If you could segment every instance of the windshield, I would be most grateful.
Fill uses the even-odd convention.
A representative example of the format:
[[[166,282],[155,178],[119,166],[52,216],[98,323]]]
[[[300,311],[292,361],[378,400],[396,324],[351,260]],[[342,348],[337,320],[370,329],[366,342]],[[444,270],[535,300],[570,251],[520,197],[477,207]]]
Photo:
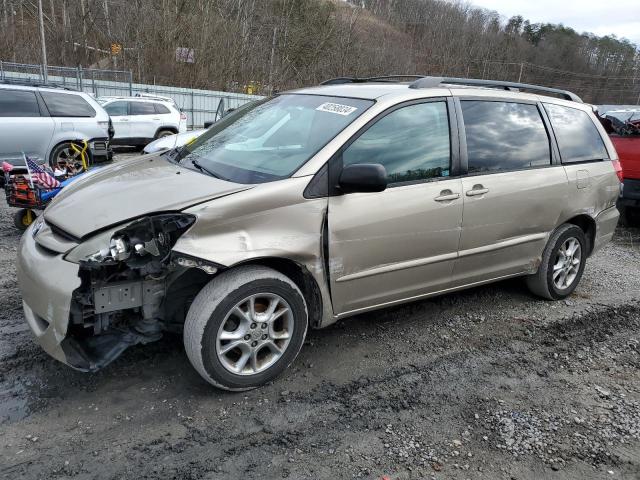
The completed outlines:
[[[348,125],[357,118],[372,105],[374,101],[357,99],[322,96],[287,94],[251,104],[234,112],[215,124],[199,138],[183,148],[180,154],[180,163],[186,167],[233,182],[247,184],[262,183],[289,177]]]

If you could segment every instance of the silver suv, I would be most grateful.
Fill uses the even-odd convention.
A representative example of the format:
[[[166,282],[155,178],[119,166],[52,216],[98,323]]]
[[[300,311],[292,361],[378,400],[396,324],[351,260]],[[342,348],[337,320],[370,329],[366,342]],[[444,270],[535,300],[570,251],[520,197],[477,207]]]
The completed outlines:
[[[322,328],[348,316],[513,277],[524,277],[532,292],[551,301],[569,296],[580,282],[587,258],[611,239],[619,216],[615,206],[620,187],[616,152],[590,108],[569,92],[519,84],[447,78],[422,77],[410,83],[376,79],[337,79],[321,86],[283,93],[230,114],[189,145],[99,170],[65,188],[23,236],[19,250],[18,273],[26,319],[41,346],[55,358],[79,370],[94,371],[108,364],[130,345],[155,341],[166,331],[183,332],[187,356],[204,380],[229,391],[251,389],[275,378],[296,358],[309,327]]]
[[[7,84],[0,84],[0,160],[16,165],[24,165],[23,153],[41,163],[47,162],[52,166],[73,160],[78,154],[71,149],[69,142],[83,140],[89,141],[89,152],[91,159],[98,162],[112,159],[109,141],[111,126],[109,116],[99,104],[89,95],[83,92],[60,87]]]

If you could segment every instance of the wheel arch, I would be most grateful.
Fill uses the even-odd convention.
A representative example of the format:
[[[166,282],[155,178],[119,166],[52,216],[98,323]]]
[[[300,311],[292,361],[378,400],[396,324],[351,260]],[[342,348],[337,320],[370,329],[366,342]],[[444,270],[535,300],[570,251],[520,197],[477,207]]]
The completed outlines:
[[[250,259],[233,265],[228,269],[233,269],[240,266],[257,265],[270,268],[288,277],[293,281],[303,294],[307,305],[309,316],[309,326],[316,328],[322,324],[323,316],[323,298],[321,290],[316,280],[309,270],[303,265],[291,259],[279,257],[260,257]]]
[[[162,131],[170,131],[174,134],[175,134],[179,133],[179,129],[174,126],[162,126],[158,128],[157,129],[154,135],[154,139],[158,139],[158,134]]]
[[[75,135],[71,137],[73,138],[54,139],[55,143],[51,146],[47,155],[46,162],[49,166],[51,164],[53,154],[58,147],[66,143],[70,143],[80,138],[84,138],[82,134],[78,132],[75,132]],[[92,153],[91,148],[87,148],[86,154],[91,162],[93,156]],[[70,132],[64,132],[67,134]],[[86,141],[90,142],[90,139]]]
[[[589,215],[585,214],[579,214],[565,221],[564,223],[572,224],[578,226],[584,233],[588,243],[587,246],[587,256],[590,256],[593,250],[595,244],[596,232],[597,227],[595,219]]]

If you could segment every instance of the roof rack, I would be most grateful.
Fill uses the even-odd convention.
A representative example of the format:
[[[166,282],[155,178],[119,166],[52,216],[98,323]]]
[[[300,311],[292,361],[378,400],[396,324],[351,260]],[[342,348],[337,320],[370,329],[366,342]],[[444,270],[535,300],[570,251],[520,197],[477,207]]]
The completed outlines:
[[[488,88],[497,88],[511,91],[528,90],[535,92],[558,95],[567,100],[583,103],[582,99],[577,95],[570,91],[524,83],[494,80],[447,77],[440,77],[417,75],[390,75],[386,76],[364,77],[339,77],[324,81],[320,85],[332,85],[352,83],[381,82],[396,82],[402,79],[412,79],[413,81],[409,86],[409,88],[417,89],[422,88],[434,88],[446,84],[453,85],[474,86]]]
[[[420,79],[425,77],[421,75],[389,75],[385,76],[363,77],[339,77],[330,79],[325,81],[320,84],[323,85],[332,85],[352,83],[381,82],[392,82],[397,81],[401,79]]]
[[[582,99],[577,95],[572,92],[565,90],[535,85],[523,83],[495,80],[475,79],[448,77],[433,77],[425,76],[414,81],[409,87],[414,89],[425,88],[431,88],[439,86],[443,84],[456,85],[485,87],[486,88],[497,88],[511,91],[530,90],[534,92],[549,93],[559,95],[564,99],[576,102],[583,103]]]
[[[56,84],[49,84],[42,83],[38,81],[32,81],[28,79],[14,79],[4,78],[6,79],[0,80],[0,84],[9,85],[25,86],[43,88],[62,89],[72,91],[79,91],[74,88]]]

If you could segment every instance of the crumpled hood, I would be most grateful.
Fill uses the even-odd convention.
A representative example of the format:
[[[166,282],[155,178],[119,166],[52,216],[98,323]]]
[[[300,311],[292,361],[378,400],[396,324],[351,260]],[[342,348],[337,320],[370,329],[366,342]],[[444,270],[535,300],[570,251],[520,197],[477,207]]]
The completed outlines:
[[[169,162],[160,156],[150,155],[119,163],[90,172],[69,185],[57,195],[44,212],[44,219],[77,238],[81,238],[97,230],[124,222],[130,219],[154,212],[163,212],[180,210],[198,203],[251,188],[252,186],[223,181]]]

